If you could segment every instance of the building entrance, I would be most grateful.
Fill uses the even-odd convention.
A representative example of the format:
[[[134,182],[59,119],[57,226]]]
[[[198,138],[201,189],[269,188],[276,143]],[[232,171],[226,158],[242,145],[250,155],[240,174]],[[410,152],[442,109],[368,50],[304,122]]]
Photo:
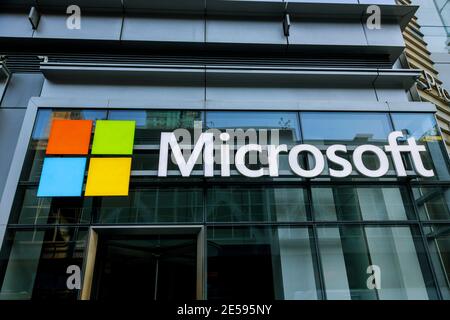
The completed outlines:
[[[86,273],[83,290],[83,298],[87,299],[104,301],[113,300],[193,300],[202,297],[202,271],[200,255],[202,255],[201,245],[199,241],[199,230],[178,228],[142,228],[125,229],[117,228],[111,229],[93,229],[90,239],[88,262],[85,269]]]

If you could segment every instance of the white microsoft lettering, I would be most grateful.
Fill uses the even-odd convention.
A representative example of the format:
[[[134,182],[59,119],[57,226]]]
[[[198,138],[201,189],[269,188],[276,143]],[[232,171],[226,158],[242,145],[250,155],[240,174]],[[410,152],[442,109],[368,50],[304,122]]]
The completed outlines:
[[[293,147],[289,153],[289,164],[294,173],[298,175],[303,177],[310,178],[320,175],[323,170],[325,166],[324,158],[321,152],[317,147],[310,145],[303,144]],[[304,151],[309,152],[314,158],[315,165],[313,169],[308,170],[302,169],[298,163],[298,154]]]
[[[255,170],[248,169],[248,168],[245,163],[245,157],[248,152],[252,151],[256,151],[260,153],[262,152],[262,146],[257,144],[248,144],[250,145],[245,145],[239,148],[236,153],[235,160],[235,164],[238,171],[245,176],[254,178],[256,177],[260,177],[264,175],[264,169],[262,168]]]
[[[204,160],[204,177],[213,177],[213,167],[214,163],[213,150],[213,133],[202,133],[196,143],[192,153],[186,162],[184,158],[174,133],[161,133],[160,150],[159,161],[158,176],[163,177],[167,177],[167,167],[169,147],[170,147],[183,177],[187,177],[190,176],[192,170],[204,146],[203,158]]]
[[[349,176],[352,172],[352,167],[351,163],[347,160],[335,154],[339,151],[347,154],[347,147],[344,145],[340,145],[336,144],[338,145],[333,145],[327,148],[326,155],[331,162],[336,164],[342,167],[342,170],[336,170],[331,168],[329,169],[331,177],[337,177],[341,178]]]
[[[321,175],[325,167],[325,156],[330,162],[342,167],[338,170],[330,167],[329,172],[331,177],[343,178],[349,176],[353,170],[351,162],[339,155],[348,153],[347,146],[338,144],[329,146],[324,155],[316,146],[305,144],[296,145],[289,150],[287,144],[262,146],[258,144],[247,144],[237,149],[235,156],[235,165],[238,172],[247,177],[254,178],[266,175],[276,178],[279,174],[279,153],[288,153],[289,165],[291,169],[296,175],[307,178],[313,178]],[[389,161],[385,152],[390,153],[397,177],[406,177],[407,173],[402,160],[401,153],[410,153],[415,171],[419,176],[430,177],[434,176],[433,170],[425,168],[419,152],[426,152],[425,146],[417,144],[413,137],[407,138],[407,144],[398,145],[398,139],[403,138],[403,134],[400,130],[389,133],[388,140],[388,145],[384,146],[384,152],[381,147],[367,144],[356,147],[352,155],[352,161],[356,169],[361,175],[375,178],[384,176],[389,171]],[[214,176],[214,133],[205,132],[200,134],[187,161],[184,158],[174,133],[162,133],[161,137],[159,161],[158,176],[167,177],[167,166],[170,147],[176,163],[183,177],[188,177],[192,171],[203,150],[203,169],[205,178]],[[230,177],[230,148],[227,142],[230,138],[229,133],[221,133],[220,138],[220,157],[221,177]],[[262,167],[258,169],[250,169],[247,165],[245,160],[248,153],[253,151],[260,154],[267,148],[268,170]],[[298,161],[300,153],[309,153],[315,161],[312,168],[302,168]],[[378,169],[369,169],[364,162],[364,156],[367,152],[375,155],[378,160]]]
[[[388,159],[386,155],[382,149],[376,146],[372,145],[361,145],[356,148],[353,153],[353,161],[357,170],[363,175],[369,177],[380,177],[386,174],[389,168],[389,163]],[[379,161],[379,168],[375,170],[368,169],[365,165],[362,158],[363,154],[369,152],[370,152],[376,155]]]

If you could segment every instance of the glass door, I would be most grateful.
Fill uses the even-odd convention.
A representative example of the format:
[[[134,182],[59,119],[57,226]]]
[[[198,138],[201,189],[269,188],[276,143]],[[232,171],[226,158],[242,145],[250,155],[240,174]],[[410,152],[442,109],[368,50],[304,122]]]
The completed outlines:
[[[203,294],[203,261],[202,241],[198,242],[202,237],[201,228],[173,228],[149,227],[125,229],[115,228],[99,228],[91,230],[91,236],[85,268],[85,276],[81,299],[86,299],[106,301],[113,300],[188,300],[201,299]]]

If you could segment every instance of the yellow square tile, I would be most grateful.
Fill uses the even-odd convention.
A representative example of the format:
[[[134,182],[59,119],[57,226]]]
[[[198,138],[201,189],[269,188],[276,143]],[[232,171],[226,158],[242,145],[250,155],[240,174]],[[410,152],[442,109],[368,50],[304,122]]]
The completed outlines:
[[[85,196],[127,196],[129,191],[129,184],[131,169],[131,158],[118,158],[91,158],[90,161],[86,186]]]

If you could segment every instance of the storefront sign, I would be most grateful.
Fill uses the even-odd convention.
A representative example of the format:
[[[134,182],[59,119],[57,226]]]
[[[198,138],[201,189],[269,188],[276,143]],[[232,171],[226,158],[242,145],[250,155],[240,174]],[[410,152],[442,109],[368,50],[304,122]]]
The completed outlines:
[[[277,177],[279,173],[279,154],[288,152],[289,166],[296,175],[307,178],[313,178],[321,175],[325,168],[325,157],[317,146],[306,144],[296,145],[289,150],[286,144],[264,146],[257,144],[246,144],[236,150],[234,157],[236,169],[244,176],[252,178],[266,176]],[[377,146],[368,144],[357,146],[352,155],[353,165],[358,172],[364,176],[373,178],[382,177],[389,171],[389,161],[386,153],[391,154],[397,177],[406,177],[407,173],[402,158],[402,154],[409,153],[411,157],[416,173],[423,177],[434,177],[434,171],[425,168],[419,152],[426,152],[425,146],[417,144],[415,138],[411,137],[407,139],[407,143],[399,145],[397,139],[404,138],[400,130],[389,133],[388,144],[381,148]],[[171,149],[174,159],[183,177],[189,177],[201,154],[202,154],[204,177],[214,177],[214,134],[206,131],[200,135],[192,151],[186,161],[174,132],[161,133],[158,177],[166,177],[169,158],[169,149]],[[341,156],[349,152],[346,145],[336,144],[328,147],[326,151],[326,158],[331,162],[340,166],[341,170],[329,169],[330,176],[340,178],[349,176],[353,169],[351,162]],[[227,143],[230,138],[229,133],[221,133],[220,138],[220,177],[230,177],[230,147]],[[245,160],[248,153],[253,152],[262,153],[264,147],[267,151],[268,168],[250,169],[247,165]],[[298,161],[300,153],[309,153],[314,159],[314,167],[308,169],[302,168]],[[363,156],[370,152],[378,158],[379,165],[378,169],[369,169],[363,161]]]
[[[424,73],[426,81],[426,85],[425,90],[430,91],[434,89],[432,88],[436,89],[440,97],[446,101],[448,103],[450,103],[450,94],[447,90],[437,83],[436,79],[429,73],[425,71],[424,72]]]
[[[402,158],[402,154],[409,154],[417,175],[425,177],[434,177],[434,171],[424,167],[420,153],[427,151],[425,145],[417,145],[415,138],[411,137],[399,145],[397,140],[404,137],[402,131],[395,131],[389,134],[388,144],[382,147],[369,144],[359,145],[351,153],[347,145],[337,144],[328,146],[324,155],[318,147],[310,144],[301,144],[289,147],[285,144],[280,144],[278,130],[270,130],[271,142],[267,143],[267,130],[261,130],[259,140],[256,140],[256,129],[240,130],[228,130],[224,132],[214,129],[209,129],[205,132],[199,131],[195,136],[195,146],[180,142],[179,131],[161,133],[158,173],[158,177],[167,177],[170,149],[173,163],[177,165],[182,176],[189,177],[195,165],[202,163],[205,177],[214,177],[214,165],[220,166],[220,177],[227,177],[231,176],[231,164],[235,166],[237,171],[244,176],[251,178],[266,176],[275,177],[279,176],[279,154],[287,154],[290,168],[297,176],[308,178],[313,178],[322,174],[325,169],[326,159],[341,169],[329,168],[329,176],[343,179],[353,173],[353,167],[363,176],[377,178],[386,175],[389,169],[388,153],[390,155],[398,177],[406,177],[407,173]],[[37,193],[38,197],[78,197],[82,195],[85,175],[87,170],[87,180],[85,186],[84,196],[128,196],[134,140],[135,121],[105,120],[97,120],[91,150],[89,149],[93,124],[92,120],[55,120],[52,124],[41,176]],[[300,154],[309,154],[314,164],[312,168],[304,168],[299,163]],[[369,168],[364,161],[366,154],[371,154],[377,158],[379,164],[377,169]],[[234,137],[243,142],[250,132],[254,133],[248,144],[234,145]],[[267,161],[258,163],[256,155],[264,153]],[[348,153],[352,155],[352,161],[347,160],[344,156]],[[254,168],[253,164],[258,164],[258,169]],[[191,141],[189,136],[186,141]]]
[[[128,196],[135,129],[135,121],[105,120],[96,120],[94,136],[91,151],[90,146],[93,121],[89,120],[70,120],[54,119],[52,124],[37,193],[37,197],[81,197],[86,171],[88,172],[84,196]],[[88,161],[89,150],[90,156]]]

